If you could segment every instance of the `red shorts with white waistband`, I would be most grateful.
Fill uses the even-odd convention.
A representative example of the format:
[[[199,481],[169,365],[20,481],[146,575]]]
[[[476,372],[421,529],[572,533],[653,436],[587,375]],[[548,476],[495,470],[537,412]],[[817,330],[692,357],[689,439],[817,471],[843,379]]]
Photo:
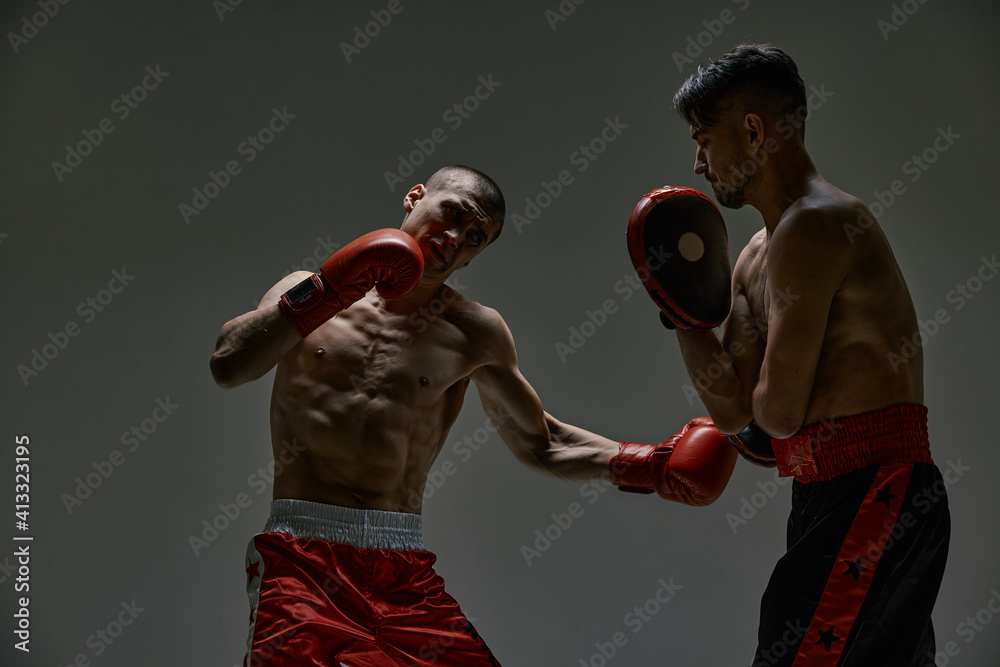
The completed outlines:
[[[265,532],[254,536],[247,554],[248,593],[251,601],[251,639],[244,667],[275,666],[315,667],[456,666],[494,666],[499,664],[452,597],[445,592],[443,579],[432,570],[436,557],[428,551],[360,548],[318,539],[307,539],[278,532]]]

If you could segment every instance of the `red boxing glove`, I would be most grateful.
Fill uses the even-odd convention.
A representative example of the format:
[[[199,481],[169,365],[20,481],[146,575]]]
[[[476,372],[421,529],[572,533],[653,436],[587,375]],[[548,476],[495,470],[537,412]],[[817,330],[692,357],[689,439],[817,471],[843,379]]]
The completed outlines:
[[[374,286],[384,299],[397,299],[409,293],[419,282],[423,274],[423,256],[417,243],[410,235],[397,229],[379,229],[366,234],[340,249],[323,264],[319,274],[313,274],[281,296],[279,306],[303,338],[341,311],[360,299]]]
[[[709,417],[700,417],[691,421],[669,439],[657,445],[621,442],[619,454],[611,459],[610,468],[612,482],[623,491],[639,493],[656,493],[666,499],[694,506],[708,505],[716,500],[724,490],[735,464],[737,454],[727,437],[719,431]]]

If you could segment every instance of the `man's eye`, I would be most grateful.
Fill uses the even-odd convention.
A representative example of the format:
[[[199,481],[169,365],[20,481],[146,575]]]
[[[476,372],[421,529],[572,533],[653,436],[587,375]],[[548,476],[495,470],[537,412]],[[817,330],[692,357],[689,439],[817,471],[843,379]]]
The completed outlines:
[[[473,232],[472,236],[474,243],[478,244],[482,243],[484,239],[483,235],[477,232]]]

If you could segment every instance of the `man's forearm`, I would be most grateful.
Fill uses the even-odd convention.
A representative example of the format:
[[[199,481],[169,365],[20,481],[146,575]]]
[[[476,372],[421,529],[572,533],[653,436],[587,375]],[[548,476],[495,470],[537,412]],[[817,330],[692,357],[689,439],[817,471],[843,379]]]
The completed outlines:
[[[571,481],[584,482],[597,480],[610,481],[609,465],[611,460],[619,451],[619,442],[607,438],[578,427],[565,424],[545,412],[546,423],[550,434],[550,446],[537,457],[543,472]]]
[[[754,378],[744,377],[751,372],[746,367],[741,375],[741,358],[748,354],[748,349],[727,350],[715,332],[710,330],[677,330],[678,340],[685,363],[695,388],[717,427],[725,433],[738,433],[752,420],[751,398]]]
[[[264,309],[252,311],[234,319],[224,325],[220,333],[210,364],[213,376],[221,387],[234,387],[261,377],[277,364],[280,359],[303,338],[276,305]]]

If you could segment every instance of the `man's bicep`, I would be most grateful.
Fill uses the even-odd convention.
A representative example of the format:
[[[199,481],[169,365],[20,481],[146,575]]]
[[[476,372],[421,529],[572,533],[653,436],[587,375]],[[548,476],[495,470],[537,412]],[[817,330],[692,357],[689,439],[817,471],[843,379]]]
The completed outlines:
[[[472,374],[485,409],[496,426],[521,430],[544,423],[544,414],[540,400],[534,390],[517,369],[499,365],[491,364],[479,368]]]
[[[519,457],[540,446],[542,442],[548,440],[548,432],[541,402],[537,394],[519,370],[511,334],[501,320],[500,327],[494,330],[490,340],[487,360],[471,374],[486,412],[507,444]]]

